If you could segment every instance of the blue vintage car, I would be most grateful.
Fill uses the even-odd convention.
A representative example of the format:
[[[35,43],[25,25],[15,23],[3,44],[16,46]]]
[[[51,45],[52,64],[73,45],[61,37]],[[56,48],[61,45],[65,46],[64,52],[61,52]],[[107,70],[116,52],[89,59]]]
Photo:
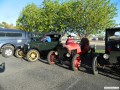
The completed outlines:
[[[31,33],[24,31],[20,30],[8,29],[2,29],[1,27],[0,32],[0,52],[2,55],[2,56],[7,58],[13,55],[16,48],[21,47],[26,43],[30,41],[30,39]]]

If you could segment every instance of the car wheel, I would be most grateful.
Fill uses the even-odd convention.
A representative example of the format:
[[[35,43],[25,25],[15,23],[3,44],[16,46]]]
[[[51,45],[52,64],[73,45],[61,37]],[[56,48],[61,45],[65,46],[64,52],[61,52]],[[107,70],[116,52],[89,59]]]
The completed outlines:
[[[98,56],[94,57],[92,64],[93,74],[96,75],[98,74],[98,65],[97,61],[97,57]]]
[[[12,56],[14,52],[13,48],[9,47],[4,47],[6,48],[3,48],[2,52],[2,56],[7,58]]]
[[[38,60],[40,56],[38,51],[33,49],[31,51],[30,49],[27,53],[27,56],[26,57],[28,61],[33,62]]]
[[[72,67],[73,72],[74,71],[78,71],[81,63],[80,55],[77,54],[73,57],[72,62],[72,66],[71,64]]]
[[[55,64],[56,60],[56,58],[55,51],[50,51],[48,54],[48,58],[47,56],[48,62],[50,64]]]
[[[15,51],[15,56],[18,58],[22,58],[23,56],[23,51],[19,48],[18,47]]]

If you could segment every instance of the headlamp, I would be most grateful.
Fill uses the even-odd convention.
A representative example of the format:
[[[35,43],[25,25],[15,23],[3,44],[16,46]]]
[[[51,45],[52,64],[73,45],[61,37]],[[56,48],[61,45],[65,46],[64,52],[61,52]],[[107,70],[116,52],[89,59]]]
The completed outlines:
[[[55,52],[55,55],[58,55],[58,52]]]
[[[109,55],[108,54],[104,54],[103,57],[104,59],[108,59],[109,57]]]
[[[70,57],[70,53],[67,53],[66,56],[69,57]]]

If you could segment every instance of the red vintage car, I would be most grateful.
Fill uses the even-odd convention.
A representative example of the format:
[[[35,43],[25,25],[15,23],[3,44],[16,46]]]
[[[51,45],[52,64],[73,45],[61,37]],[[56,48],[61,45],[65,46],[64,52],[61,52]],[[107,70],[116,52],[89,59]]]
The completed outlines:
[[[50,51],[47,58],[48,59],[48,63],[51,64],[59,63],[62,64],[68,64],[70,68],[74,71],[77,71],[79,68],[81,64],[81,60],[80,55],[87,54],[88,54],[89,50],[91,53],[94,52],[94,48],[91,48],[89,45],[89,41],[87,40],[88,41],[84,41],[87,39],[82,39],[80,44],[78,43],[73,43],[66,45],[62,45],[58,47],[56,51]]]

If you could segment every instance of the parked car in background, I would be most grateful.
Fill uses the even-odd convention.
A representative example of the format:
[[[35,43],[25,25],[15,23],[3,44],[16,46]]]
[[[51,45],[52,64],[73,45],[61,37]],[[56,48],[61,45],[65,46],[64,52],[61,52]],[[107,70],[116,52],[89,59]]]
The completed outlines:
[[[13,55],[14,54],[14,50],[18,47],[22,47],[25,43],[29,42],[31,37],[31,33],[24,31],[20,30],[6,29],[0,29],[0,52],[2,55],[2,56],[7,58]]]
[[[41,34],[39,38],[32,38],[32,39],[29,43],[25,44],[24,44],[23,48],[20,49],[19,47],[15,52],[16,53],[16,57],[21,58],[23,57],[27,59],[28,61],[33,62],[39,59],[44,54],[46,57],[47,55],[47,54],[50,50],[54,50],[57,49],[57,48],[60,44],[59,39],[61,38],[61,34],[55,33],[49,33],[45,34]],[[51,42],[45,42],[41,40],[47,36],[49,36],[51,38]]]

